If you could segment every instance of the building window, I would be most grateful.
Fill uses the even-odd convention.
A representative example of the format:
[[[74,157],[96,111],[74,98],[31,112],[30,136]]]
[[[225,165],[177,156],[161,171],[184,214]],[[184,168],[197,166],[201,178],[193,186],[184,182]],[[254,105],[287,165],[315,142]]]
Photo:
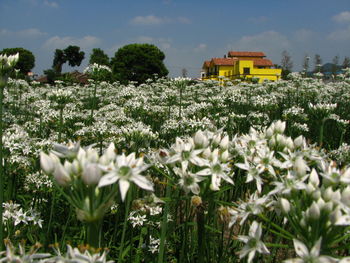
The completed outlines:
[[[243,74],[245,75],[249,75],[250,73],[250,68],[248,67],[244,67],[243,70]]]

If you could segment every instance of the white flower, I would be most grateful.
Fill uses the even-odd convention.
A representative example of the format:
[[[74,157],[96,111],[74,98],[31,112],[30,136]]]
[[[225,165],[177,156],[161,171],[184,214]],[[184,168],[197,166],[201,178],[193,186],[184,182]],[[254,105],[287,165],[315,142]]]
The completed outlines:
[[[207,160],[204,159],[198,156],[203,150],[204,149],[201,149],[195,150],[193,141],[185,142],[180,138],[176,138],[176,143],[172,147],[171,151],[170,152],[170,156],[166,162],[166,163],[171,164],[177,162],[185,163],[187,166],[189,162],[197,166],[204,166],[207,164]]]
[[[260,174],[262,174],[264,170],[263,169],[259,169],[259,171],[255,166],[250,164],[246,159],[245,162],[246,163],[240,163],[234,164],[239,168],[247,171],[247,176],[246,183],[250,182],[254,180],[256,181],[256,184],[258,192],[261,193],[263,182],[262,177],[261,179]]]
[[[135,153],[132,153],[127,156],[126,157],[124,153],[116,157],[115,162],[108,166],[104,166],[103,169],[108,173],[100,179],[98,186],[101,187],[109,185],[119,181],[119,188],[123,202],[130,185],[130,182],[133,182],[141,188],[146,190],[153,191],[153,184],[145,177],[140,174],[150,166],[144,164],[143,158],[135,158]]]
[[[303,263],[303,262],[307,263],[314,262],[325,263],[329,263],[338,262],[338,260],[334,258],[327,256],[320,256],[321,243],[322,239],[321,237],[312,248],[309,252],[309,249],[302,242],[296,239],[293,239],[294,246],[296,254],[300,257],[299,258],[289,259],[285,260],[284,263]]]
[[[185,163],[181,163],[181,168],[175,167],[173,169],[176,174],[180,176],[179,182],[178,183],[181,187],[186,193],[192,192],[193,194],[198,195],[200,192],[200,186],[197,184],[205,179],[201,176],[199,176],[188,171],[187,169],[187,165]]]
[[[211,174],[211,185],[212,189],[216,191],[220,190],[221,179],[223,179],[229,183],[233,185],[234,183],[232,179],[231,179],[229,175],[231,175],[230,170],[227,163],[221,163],[219,160],[219,154],[218,149],[216,149],[212,152],[211,156],[211,160],[209,166],[209,168],[206,168],[196,173],[197,175],[204,176],[210,176]]]
[[[262,230],[261,224],[255,221],[254,220],[252,224],[250,227],[248,236],[239,235],[237,239],[245,243],[244,247],[238,253],[240,258],[242,258],[248,255],[248,259],[247,261],[248,263],[252,262],[256,252],[258,252],[264,254],[269,254],[269,251],[265,245],[261,240]]]

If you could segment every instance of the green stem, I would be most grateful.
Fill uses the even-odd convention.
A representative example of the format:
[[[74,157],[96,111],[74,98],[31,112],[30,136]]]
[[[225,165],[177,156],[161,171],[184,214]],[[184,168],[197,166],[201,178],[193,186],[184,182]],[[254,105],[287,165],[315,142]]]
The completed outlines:
[[[97,221],[88,222],[87,225],[87,243],[91,246],[96,249],[100,247],[99,244],[99,240],[100,224],[100,220],[95,220]]]
[[[4,185],[3,164],[3,144],[2,140],[3,134],[3,119],[2,121],[3,115],[3,106],[4,88],[6,84],[6,79],[2,76],[0,76],[0,251],[4,250],[3,249],[3,209],[2,205],[4,201]]]
[[[63,232],[60,244],[63,245],[61,244],[65,244],[65,237],[66,231],[68,227],[68,225],[70,221],[72,212],[72,208],[70,206],[69,211],[68,217],[63,231]]]
[[[130,207],[131,200],[132,198],[132,190],[133,186],[131,186],[127,194],[126,203],[125,214],[123,228],[121,242],[119,248],[119,252],[118,263],[121,263],[123,259],[123,255],[125,236],[128,223],[128,219]]]
[[[327,119],[325,118],[324,118],[321,123],[320,129],[319,142],[319,146],[321,147],[323,143],[324,130],[324,126]]]
[[[206,239],[205,230],[205,218],[204,211],[202,207],[198,207],[197,214],[197,222],[198,248],[198,257],[197,261],[198,263],[202,263],[204,262],[205,246],[205,237]]]
[[[341,133],[340,139],[339,142],[339,148],[342,144],[344,139],[344,134],[345,136],[346,129],[344,129]]]
[[[58,142],[61,143],[62,132],[63,128],[63,108],[61,105],[60,109],[59,120],[59,125],[60,127],[59,126]]]
[[[166,190],[166,201],[164,209],[164,212],[161,225],[161,236],[159,250],[158,259],[158,263],[163,263],[164,254],[165,246],[166,235],[168,224],[167,226],[168,221],[169,205],[170,205],[169,202],[171,191],[171,186],[168,180]]]
[[[48,243],[50,238],[51,232],[51,227],[53,215],[54,205],[55,205],[56,193],[56,192],[54,188],[52,195],[53,195],[52,198],[51,203],[50,214],[49,218],[48,227],[46,235],[46,244],[50,244]]]
[[[180,91],[179,106],[179,119],[181,119],[182,104],[182,84],[180,84]]]
[[[283,228],[278,225],[274,223],[262,214],[258,214],[258,218],[259,217],[265,221],[266,222],[270,224],[278,230],[279,230],[282,235],[283,233],[285,238],[289,237],[289,239],[293,239],[294,237],[294,236]],[[271,231],[271,230],[272,229],[268,230]]]

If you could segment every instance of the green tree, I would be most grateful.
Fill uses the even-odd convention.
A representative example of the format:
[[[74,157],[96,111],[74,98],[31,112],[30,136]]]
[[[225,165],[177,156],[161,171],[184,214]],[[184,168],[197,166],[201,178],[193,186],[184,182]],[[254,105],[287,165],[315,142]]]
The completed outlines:
[[[314,61],[314,63],[315,67],[314,72],[321,72],[322,66],[322,60],[320,55],[319,54],[315,54]]]
[[[82,51],[80,51],[80,47],[76,46],[68,46],[67,48],[63,50],[57,49],[55,50],[55,54],[53,64],[53,68],[57,73],[61,73],[63,64],[67,62],[71,66],[80,66],[81,63],[85,56],[85,53]]]
[[[139,84],[143,83],[148,79],[153,79],[156,73],[160,78],[168,75],[168,71],[163,62],[165,58],[164,53],[155,46],[150,44],[129,44],[119,49],[115,54],[111,61],[112,70],[117,80],[118,80],[122,83],[126,83],[129,81],[135,81],[139,83]]]
[[[33,69],[35,65],[35,57],[32,52],[26,49],[18,47],[19,48],[9,48],[3,49],[0,53],[1,54],[13,55],[17,53],[19,53],[19,59],[15,67],[15,69],[21,70],[20,71],[20,73],[24,75],[25,75]]]
[[[303,59],[302,65],[304,74],[305,74],[306,77],[308,74],[310,63],[309,65],[310,59],[310,57],[306,54]]]
[[[91,53],[90,56],[89,64],[92,64],[97,63],[95,64],[110,66],[109,58],[108,55],[106,55],[102,49],[98,48],[94,48]]]
[[[339,57],[338,55],[334,57],[332,61],[332,69],[331,67],[332,73],[335,77],[340,67],[339,64]]]
[[[289,54],[285,49],[282,53],[281,65],[282,71],[282,78],[285,79],[286,79],[289,73],[291,73],[293,66],[293,62],[290,55]]]
[[[62,69],[62,66],[65,62],[66,64],[66,58],[63,50],[57,49],[56,48],[55,52],[53,64],[52,68],[57,72],[55,73],[61,73]]]
[[[346,55],[342,64],[342,67],[343,69],[348,68],[350,67],[350,58],[347,56]]]

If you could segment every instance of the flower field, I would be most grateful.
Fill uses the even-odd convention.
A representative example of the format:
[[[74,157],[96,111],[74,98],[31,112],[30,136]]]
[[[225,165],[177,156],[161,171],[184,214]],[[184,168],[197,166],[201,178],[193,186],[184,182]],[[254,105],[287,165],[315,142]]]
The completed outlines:
[[[137,86],[132,83],[125,85],[94,80],[85,86],[61,82],[51,85],[9,79],[3,87],[2,146],[3,170],[2,237],[5,241],[0,256],[1,262],[134,262],[349,262],[350,188],[350,71],[327,83],[320,79],[305,78],[293,73],[290,80],[263,84],[202,82],[185,79],[160,79]]]

